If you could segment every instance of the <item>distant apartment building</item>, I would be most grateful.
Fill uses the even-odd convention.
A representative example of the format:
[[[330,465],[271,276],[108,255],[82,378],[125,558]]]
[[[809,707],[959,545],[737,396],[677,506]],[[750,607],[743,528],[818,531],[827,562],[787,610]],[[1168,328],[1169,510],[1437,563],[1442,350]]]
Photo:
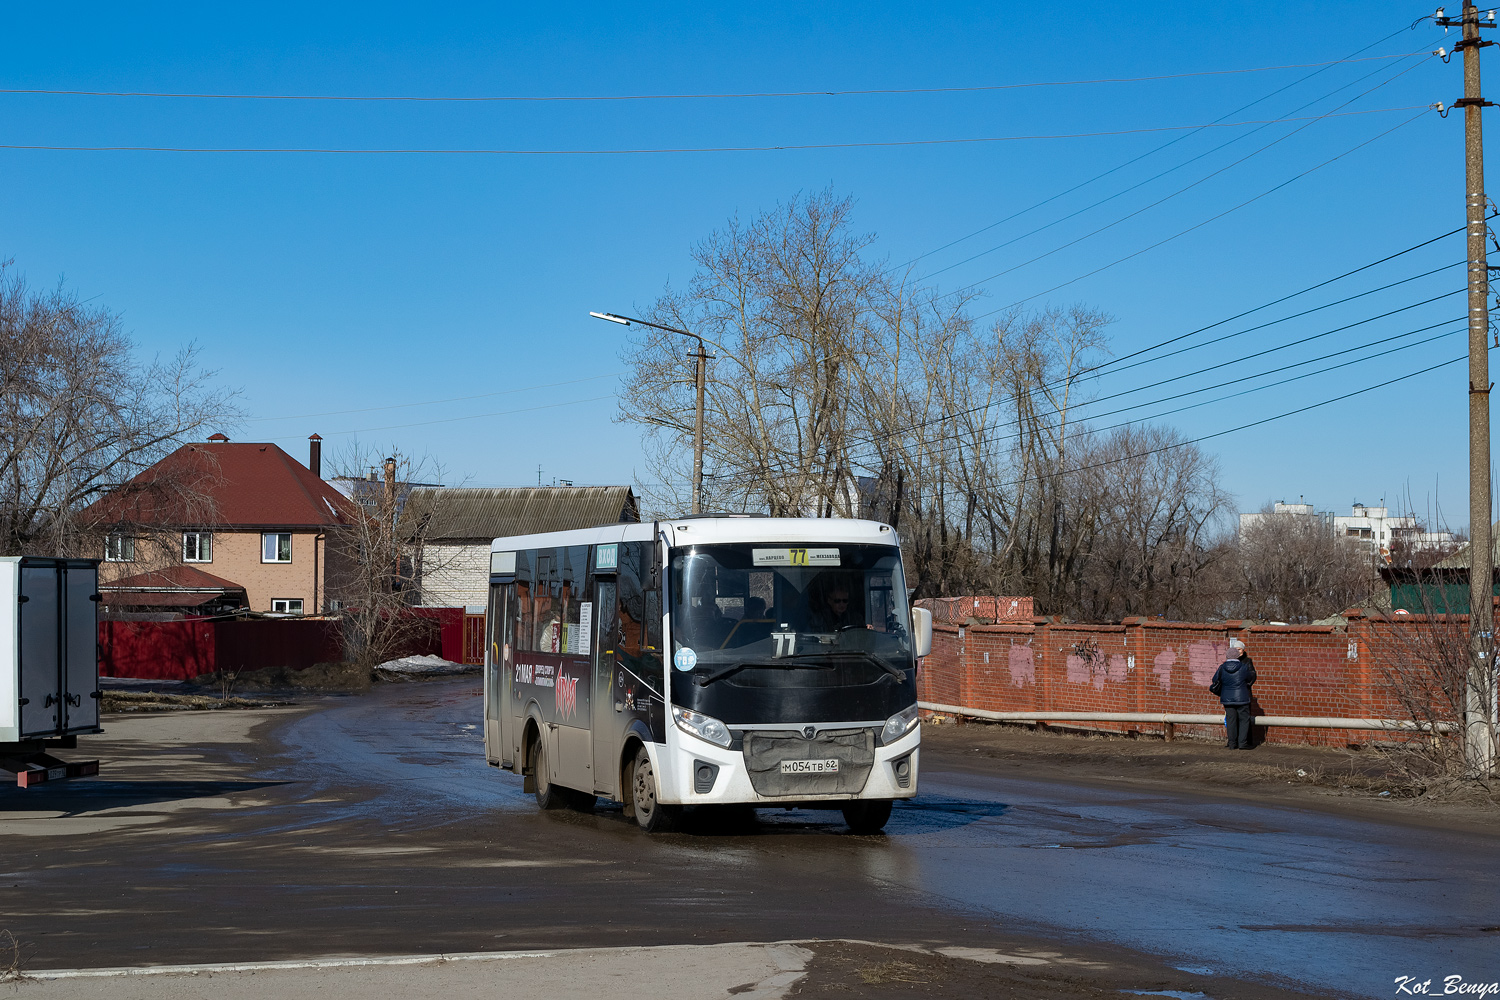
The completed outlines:
[[[1398,545],[1410,552],[1437,551],[1454,545],[1454,537],[1450,531],[1424,531],[1415,517],[1408,515],[1392,515],[1386,506],[1369,506],[1355,501],[1349,515],[1336,515],[1328,511],[1317,511],[1314,506],[1301,497],[1297,503],[1276,502],[1270,511],[1240,513],[1240,536],[1242,540],[1251,527],[1266,517],[1293,517],[1310,526],[1324,525],[1336,535],[1358,542],[1389,560],[1393,546]]]

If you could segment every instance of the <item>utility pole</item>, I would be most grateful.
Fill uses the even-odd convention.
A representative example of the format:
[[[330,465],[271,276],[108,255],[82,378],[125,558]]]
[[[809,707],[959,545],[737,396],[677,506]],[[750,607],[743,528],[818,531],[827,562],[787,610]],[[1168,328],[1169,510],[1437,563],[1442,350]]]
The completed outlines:
[[[703,338],[689,331],[635,318],[609,313],[590,311],[592,317],[627,326],[636,324],[693,338],[697,341],[697,350],[693,356],[696,362],[696,397],[694,437],[693,478],[691,506],[691,514],[702,514],[705,392],[706,380],[706,362],[713,356],[707,355]]]
[[[692,493],[692,514],[702,514],[702,488],[704,437],[704,411],[707,357],[704,343],[701,337],[697,337],[696,368],[696,414],[694,440],[694,467]]]
[[[1480,49],[1495,43],[1480,38],[1479,27],[1495,27],[1493,19],[1481,25],[1479,9],[1465,0],[1460,19],[1445,18],[1440,7],[1434,20],[1443,27],[1461,27],[1462,39],[1453,46],[1463,52],[1464,96],[1453,104],[1463,108],[1465,127],[1469,329],[1470,565],[1469,655],[1465,689],[1464,724],[1466,769],[1471,776],[1488,776],[1495,768],[1494,710],[1495,706],[1492,516],[1491,493],[1489,339],[1487,234],[1481,113],[1484,106],[1493,106],[1481,97]]]

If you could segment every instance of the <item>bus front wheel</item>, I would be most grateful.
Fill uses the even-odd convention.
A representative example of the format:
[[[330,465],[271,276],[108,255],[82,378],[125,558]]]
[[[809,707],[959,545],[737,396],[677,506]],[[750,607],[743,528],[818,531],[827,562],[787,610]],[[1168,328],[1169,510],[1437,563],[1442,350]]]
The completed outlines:
[[[638,751],[631,769],[630,792],[634,816],[639,826],[647,833],[666,832],[672,828],[678,810],[657,801],[657,787],[654,772],[647,749],[643,745]]]
[[[842,811],[847,824],[854,834],[872,834],[880,832],[889,820],[892,812],[892,802],[888,800],[865,800],[851,803],[843,807]]]

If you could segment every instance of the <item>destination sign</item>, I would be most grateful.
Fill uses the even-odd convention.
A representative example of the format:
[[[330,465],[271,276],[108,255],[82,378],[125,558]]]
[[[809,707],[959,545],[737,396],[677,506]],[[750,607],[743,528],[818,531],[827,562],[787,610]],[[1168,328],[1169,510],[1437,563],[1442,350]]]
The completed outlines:
[[[837,567],[841,565],[840,551],[837,547],[825,548],[806,548],[789,547],[785,548],[756,548],[752,550],[753,562],[754,566],[819,567]]]

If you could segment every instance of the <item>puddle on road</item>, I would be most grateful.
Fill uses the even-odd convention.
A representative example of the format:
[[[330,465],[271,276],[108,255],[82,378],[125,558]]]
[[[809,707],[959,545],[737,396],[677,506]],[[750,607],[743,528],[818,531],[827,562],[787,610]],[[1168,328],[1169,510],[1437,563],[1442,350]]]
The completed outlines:
[[[1202,992],[1174,991],[1169,990],[1157,991],[1135,990],[1123,990],[1119,992],[1143,996],[1156,996],[1176,998],[1176,1000],[1209,1000],[1208,995]]]
[[[1011,807],[1004,803],[969,800],[916,799],[895,801],[891,825],[886,829],[889,834],[922,833],[948,830],[1005,815]]]

